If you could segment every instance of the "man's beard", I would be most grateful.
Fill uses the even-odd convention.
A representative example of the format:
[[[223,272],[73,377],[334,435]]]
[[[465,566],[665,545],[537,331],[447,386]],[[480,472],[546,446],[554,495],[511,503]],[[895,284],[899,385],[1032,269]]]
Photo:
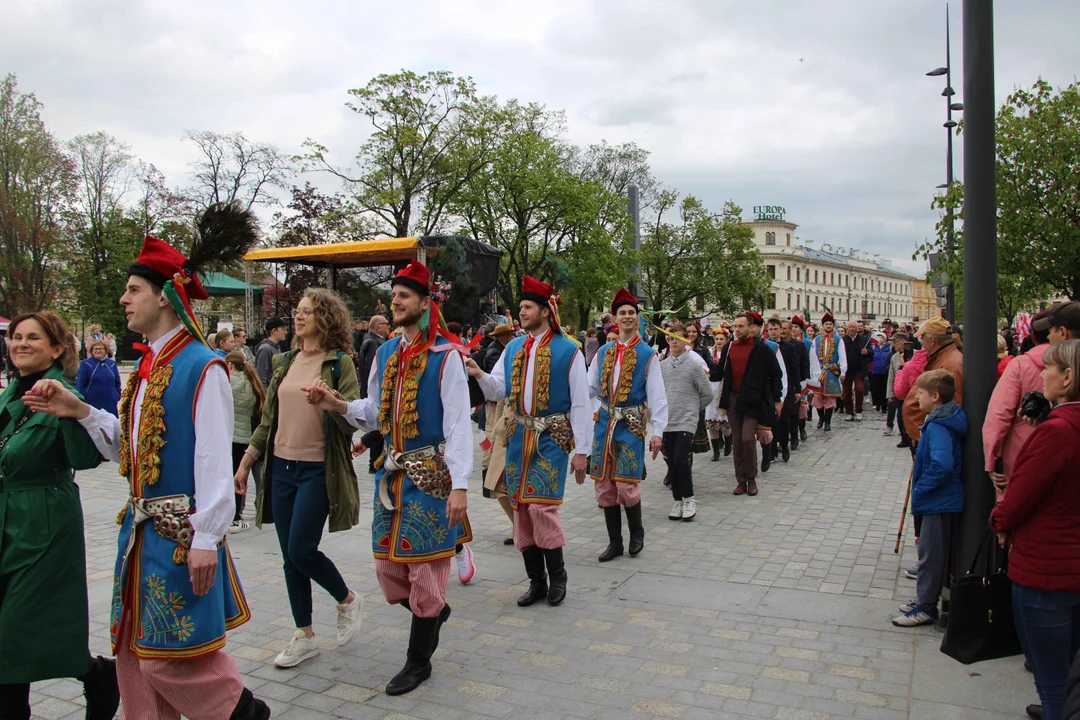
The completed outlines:
[[[531,320],[523,322],[522,325],[523,329],[529,332],[533,332],[542,328],[544,323],[543,315],[537,315]]]
[[[424,311],[418,308],[417,310],[413,311],[402,310],[403,315],[400,320],[396,321],[399,326],[408,327],[418,325],[424,314]]]

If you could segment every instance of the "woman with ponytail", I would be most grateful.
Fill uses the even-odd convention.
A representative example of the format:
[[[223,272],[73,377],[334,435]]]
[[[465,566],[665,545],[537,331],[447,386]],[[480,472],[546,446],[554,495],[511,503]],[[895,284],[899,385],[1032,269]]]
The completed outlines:
[[[260,379],[255,369],[241,352],[235,350],[226,354],[225,359],[229,366],[234,408],[234,419],[232,443],[232,459],[234,475],[238,471],[245,451],[249,445],[254,427],[257,427],[266,395]],[[242,519],[241,515],[245,505],[246,494],[235,493],[236,508],[233,521],[229,529],[229,533],[237,533],[249,529],[249,524]]]

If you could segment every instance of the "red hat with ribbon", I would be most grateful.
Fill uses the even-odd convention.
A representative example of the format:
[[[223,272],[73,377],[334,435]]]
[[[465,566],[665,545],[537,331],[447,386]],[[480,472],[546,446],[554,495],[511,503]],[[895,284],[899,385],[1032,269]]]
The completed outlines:
[[[391,286],[401,284],[425,296],[430,295],[430,270],[422,263],[418,259],[413,259],[406,267],[399,271],[391,281]]]
[[[147,234],[142,248],[135,263],[129,269],[129,275],[140,276],[162,289],[169,280],[182,286],[184,293],[189,300],[205,300],[209,297],[198,275],[188,268],[188,258],[164,241]]]
[[[632,305],[636,312],[640,310],[637,298],[625,288],[620,288],[613,300],[611,306],[612,315],[616,313],[618,308],[624,305]]]
[[[804,329],[806,328],[806,323],[799,315],[794,315],[790,321],[792,325],[796,325]]]
[[[746,315],[750,321],[750,324],[758,326],[764,326],[764,321],[762,316],[758,313],[754,311],[746,311]]]
[[[558,310],[561,300],[558,293],[554,291],[553,287],[530,276],[523,275],[521,300],[534,302],[542,307],[546,307],[551,310],[551,324],[557,334],[563,334]]]
[[[834,316],[830,313],[826,312],[822,317],[821,321],[823,324],[827,322],[831,322],[835,324],[835,320]]]

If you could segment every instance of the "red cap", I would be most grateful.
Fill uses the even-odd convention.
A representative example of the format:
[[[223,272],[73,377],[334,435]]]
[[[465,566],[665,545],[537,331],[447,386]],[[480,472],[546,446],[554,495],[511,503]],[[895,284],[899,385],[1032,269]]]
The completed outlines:
[[[209,297],[198,276],[187,269],[187,258],[167,243],[157,238],[147,235],[144,240],[144,244],[135,264],[129,270],[129,274],[142,277],[160,287],[172,279],[176,285],[181,285],[188,299],[205,300]]]
[[[798,315],[794,315],[790,321],[792,325],[797,325],[805,330],[806,325],[805,321]]]
[[[823,324],[827,322],[833,322],[835,325],[835,319],[832,314],[827,312],[822,317],[821,321]]]
[[[620,289],[612,301],[611,310],[612,314],[615,314],[618,308],[623,305],[632,305],[638,311],[638,303],[637,298],[624,288],[620,288]]]
[[[530,276],[524,275],[522,283],[522,300],[528,300],[536,303],[541,306],[548,306],[553,294],[553,290],[552,286],[544,283]]]
[[[746,311],[746,314],[752,325],[762,326],[764,325],[764,321],[762,317],[759,313],[752,311]]]
[[[430,291],[430,272],[428,268],[416,259],[412,259],[408,265],[397,273],[391,282],[391,286],[401,284],[414,290],[422,295],[429,295]]]

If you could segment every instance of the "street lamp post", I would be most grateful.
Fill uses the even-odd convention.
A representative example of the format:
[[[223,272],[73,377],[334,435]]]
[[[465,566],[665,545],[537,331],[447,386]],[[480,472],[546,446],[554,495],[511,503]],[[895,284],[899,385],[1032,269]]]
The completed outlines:
[[[952,99],[955,93],[951,83],[951,50],[949,8],[946,3],[946,66],[937,68],[927,73],[927,76],[935,77],[944,75],[946,79],[946,86],[942,92],[942,96],[946,98],[947,120],[943,125],[947,131],[947,144],[946,185],[937,187],[951,188],[953,181],[953,132],[958,123],[953,120],[952,112],[963,110],[963,103],[954,103]],[[950,278],[946,286],[946,302],[945,315],[947,320],[951,323],[955,322],[955,296],[954,285]],[[947,208],[946,255],[951,258],[954,246],[954,218],[951,208]]]

